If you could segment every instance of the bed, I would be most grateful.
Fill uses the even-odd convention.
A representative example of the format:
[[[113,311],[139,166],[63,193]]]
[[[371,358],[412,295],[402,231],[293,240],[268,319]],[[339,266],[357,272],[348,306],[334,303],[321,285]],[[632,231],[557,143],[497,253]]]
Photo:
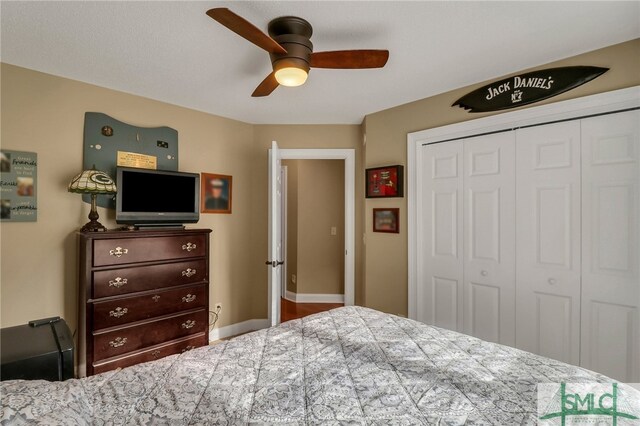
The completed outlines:
[[[167,358],[91,377],[63,382],[13,381],[1,382],[2,401],[1,424],[93,425],[120,424],[162,424],[179,425],[269,423],[292,424],[536,424],[536,384],[542,382],[612,382],[607,377],[567,364],[461,334],[362,307],[344,307],[289,322]]]

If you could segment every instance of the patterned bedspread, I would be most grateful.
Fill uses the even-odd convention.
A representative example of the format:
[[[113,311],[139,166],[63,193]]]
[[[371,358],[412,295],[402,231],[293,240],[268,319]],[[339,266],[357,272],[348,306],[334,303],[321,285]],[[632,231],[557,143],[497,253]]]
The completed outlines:
[[[66,382],[12,381],[1,383],[2,402],[1,423],[61,425],[161,424],[180,425],[266,423],[311,424],[536,424],[536,384],[540,382],[611,382],[605,377],[586,370],[508,347],[361,307],[344,307],[248,334],[214,345],[117,371]]]

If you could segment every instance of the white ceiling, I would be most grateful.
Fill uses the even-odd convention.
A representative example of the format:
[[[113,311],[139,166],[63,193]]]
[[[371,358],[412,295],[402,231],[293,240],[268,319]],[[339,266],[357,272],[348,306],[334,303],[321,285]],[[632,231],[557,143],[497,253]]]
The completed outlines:
[[[154,99],[252,123],[360,123],[365,115],[460,87],[599,48],[640,37],[640,2],[498,2],[250,1],[234,2],[202,1],[108,2],[6,1],[1,1],[1,61]],[[227,7],[264,30],[271,19],[282,15],[296,15],[309,20],[314,28],[314,51],[368,48],[391,50],[387,67],[377,70],[329,70],[313,69],[306,84],[298,88],[279,88],[268,98],[251,98],[253,90],[271,70],[268,54],[218,24],[204,13],[211,7]]]

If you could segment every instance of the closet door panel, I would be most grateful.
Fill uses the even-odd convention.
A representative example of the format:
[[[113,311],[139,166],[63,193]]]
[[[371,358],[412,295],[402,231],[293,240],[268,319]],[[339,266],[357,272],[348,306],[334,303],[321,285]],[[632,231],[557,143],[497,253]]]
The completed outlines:
[[[492,135],[465,139],[463,144],[464,154],[464,332],[486,340],[514,346],[515,342],[515,171],[515,132],[505,132]]]
[[[422,156],[422,210],[423,214],[421,227],[424,238],[422,242],[422,254],[423,282],[417,287],[417,300],[418,319],[423,322],[452,330],[462,331],[462,292],[463,280],[462,227],[462,142],[449,142],[425,146]]]
[[[640,195],[640,112],[632,111],[582,120],[582,188],[583,210],[582,245],[583,266],[582,297],[582,354],[581,365],[622,381],[631,382],[640,382],[640,272],[640,213],[639,209]]]
[[[580,353],[580,132],[580,122],[569,122],[516,130],[516,198],[517,270],[516,309],[516,347],[569,363],[578,364]]]

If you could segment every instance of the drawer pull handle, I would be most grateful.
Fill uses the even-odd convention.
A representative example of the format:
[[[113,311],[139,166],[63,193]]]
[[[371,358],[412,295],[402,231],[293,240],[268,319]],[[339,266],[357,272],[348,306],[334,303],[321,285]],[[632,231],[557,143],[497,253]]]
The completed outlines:
[[[114,280],[110,280],[109,282],[109,286],[119,288],[127,284],[127,278],[116,277]]]
[[[188,303],[192,302],[196,300],[196,295],[192,294],[187,294],[186,296],[182,297],[182,301],[186,303]]]
[[[189,242],[186,243],[188,244],[182,245],[182,250],[187,250],[185,251],[191,252],[191,251],[196,249],[197,248],[196,244]]]
[[[489,273],[485,270],[482,270],[481,273],[482,276],[487,276],[488,274]]]
[[[152,295],[152,300],[153,298],[154,302],[159,302],[157,301],[161,298],[160,297],[159,295],[154,295],[153,297]]]
[[[187,268],[187,269],[182,271],[182,276],[190,277],[196,274],[197,272],[197,270],[195,269]]]
[[[154,358],[158,358],[158,357],[160,354],[161,353],[160,350],[154,350],[151,354]]]
[[[195,346],[190,345],[188,346],[183,349],[182,349],[181,353],[182,353],[195,349]]]
[[[118,337],[111,341],[110,340],[109,345],[114,348],[121,347],[127,342],[127,338],[126,337],[124,338]]]
[[[111,316],[109,317],[114,317],[119,318],[123,316],[128,313],[128,308],[124,307],[126,308],[117,307],[115,310],[110,311],[109,315]]]
[[[109,251],[110,256],[115,256],[118,258],[119,258],[123,255],[127,254],[128,253],[128,249],[117,246],[116,248]]]
[[[194,327],[196,323],[196,321],[190,320],[185,321],[187,322],[182,323],[181,327],[184,329],[190,329]]]
[[[557,282],[558,281],[554,278],[550,278],[549,277],[548,282],[551,285],[555,285]]]

